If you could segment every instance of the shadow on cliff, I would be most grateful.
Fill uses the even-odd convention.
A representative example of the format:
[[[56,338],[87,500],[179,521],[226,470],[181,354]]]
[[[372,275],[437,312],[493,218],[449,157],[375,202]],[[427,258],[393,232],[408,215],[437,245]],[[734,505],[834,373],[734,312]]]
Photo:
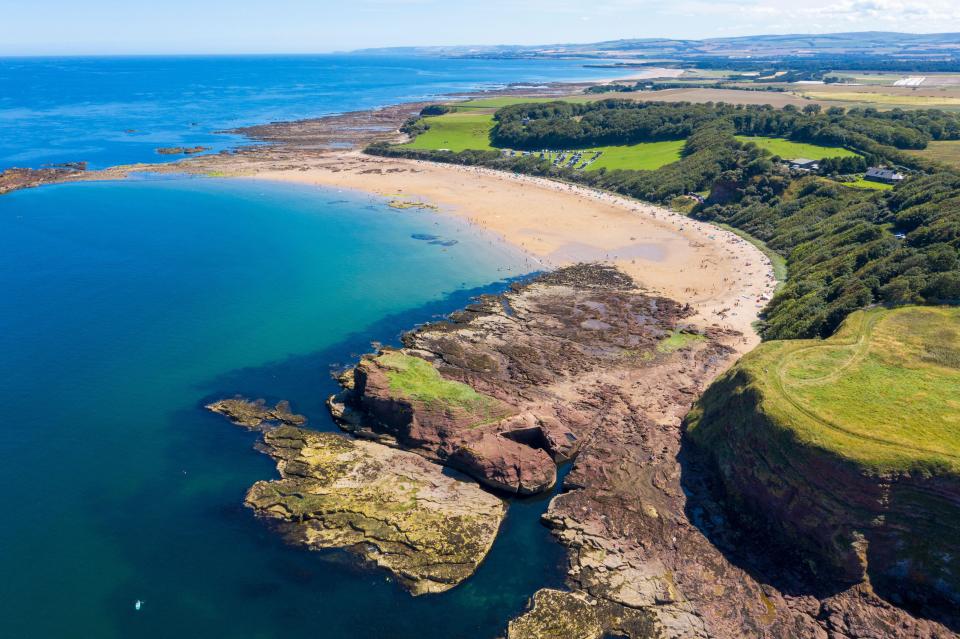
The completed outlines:
[[[678,458],[681,474],[680,482],[686,496],[685,513],[688,519],[731,564],[746,572],[760,584],[768,584],[787,596],[798,597],[812,596],[822,601],[848,591],[857,584],[832,576],[828,569],[817,565],[800,551],[784,542],[774,523],[757,518],[739,510],[726,495],[713,460],[683,432]],[[955,632],[960,631],[960,619],[944,601],[903,600],[895,584],[874,583],[874,593],[883,600],[917,617],[935,621]]]
[[[713,461],[684,434],[678,459],[681,471],[681,485],[686,495],[685,513],[688,519],[730,563],[750,574],[757,582],[769,584],[786,595],[799,596],[810,595],[822,599],[838,594],[851,586],[832,579],[818,578],[810,565],[797,552],[778,541],[774,533],[760,522],[736,511],[726,498]]]

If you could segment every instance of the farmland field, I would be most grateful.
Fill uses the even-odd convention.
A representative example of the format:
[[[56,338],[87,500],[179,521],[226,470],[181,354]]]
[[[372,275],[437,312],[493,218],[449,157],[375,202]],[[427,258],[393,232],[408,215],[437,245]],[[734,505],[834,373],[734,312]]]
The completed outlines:
[[[862,91],[818,91],[804,91],[803,95],[813,99],[849,103],[870,104],[874,106],[905,107],[929,108],[942,107],[960,107],[960,97],[956,93],[943,95],[920,94],[914,95],[903,93]],[[941,89],[945,94],[947,89]]]
[[[853,157],[859,155],[843,147],[831,147],[805,143],[799,143],[784,139],[758,136],[735,136],[742,142],[751,142],[781,158],[791,160],[801,158],[816,160],[839,157]]]
[[[430,126],[428,130],[403,147],[414,149],[434,150],[445,149],[456,152],[470,149],[481,150],[490,150],[494,147],[490,146],[489,133],[493,123],[492,115],[463,112],[456,112],[440,116],[425,118]]]

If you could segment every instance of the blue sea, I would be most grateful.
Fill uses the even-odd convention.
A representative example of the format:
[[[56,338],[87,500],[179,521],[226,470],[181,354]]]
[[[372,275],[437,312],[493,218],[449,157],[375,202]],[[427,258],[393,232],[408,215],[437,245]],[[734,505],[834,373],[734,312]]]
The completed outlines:
[[[209,146],[215,151],[245,144],[243,138],[216,132],[248,125],[321,116],[470,91],[500,88],[509,83],[568,81],[618,75],[615,69],[589,69],[574,61],[446,59],[442,58],[323,55],[319,56],[217,56],[57,58],[0,58],[0,170],[13,166],[38,168],[44,164],[87,161],[91,169],[126,163],[170,160],[154,153],[159,146]]]
[[[272,461],[252,449],[256,438],[201,408],[209,400],[237,394],[291,402],[315,429],[334,430],[323,401],[335,388],[330,372],[353,361],[375,341],[395,343],[402,330],[443,315],[538,268],[523,256],[453,218],[425,211],[392,209],[375,196],[266,182],[183,177],[49,186],[0,196],[0,403],[5,413],[0,440],[0,483],[5,493],[0,529],[0,638],[317,638],[472,639],[497,636],[538,587],[562,584],[564,553],[538,521],[547,499],[514,500],[497,542],[476,575],[448,593],[413,598],[379,571],[363,568],[343,552],[313,552],[287,546],[241,504],[251,483],[277,475]],[[221,147],[239,142],[212,133],[225,127],[347,110],[512,82],[585,77],[574,63],[552,63],[314,57],[258,58],[125,58],[0,61],[0,166],[87,160],[94,166],[153,159],[154,146],[203,144]],[[457,242],[446,246],[415,239],[420,234]]]

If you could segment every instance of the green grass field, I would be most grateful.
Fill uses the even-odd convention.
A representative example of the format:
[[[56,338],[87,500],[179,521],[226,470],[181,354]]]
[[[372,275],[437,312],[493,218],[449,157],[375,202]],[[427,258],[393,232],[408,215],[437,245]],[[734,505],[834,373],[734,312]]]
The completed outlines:
[[[610,170],[623,169],[646,170],[653,170],[674,162],[680,159],[686,140],[671,141],[651,142],[625,146],[610,146],[591,149],[593,151],[602,151],[603,155],[595,162],[589,166],[586,170],[597,170],[604,168]]]
[[[859,155],[854,152],[841,147],[831,147],[805,143],[799,143],[784,139],[758,136],[735,136],[740,142],[751,142],[775,155],[788,160],[803,158],[814,160],[839,157],[853,157]]]
[[[487,114],[465,113],[456,112],[434,117],[425,118],[431,128],[411,142],[402,146],[407,148],[431,150],[447,149],[456,152],[470,149],[483,150],[491,150],[489,132],[493,125],[492,115]]]
[[[456,152],[466,150],[494,150],[489,137],[494,122],[491,114],[466,111],[460,111],[443,115],[426,118],[430,128],[414,140],[402,146],[410,149],[438,150],[445,149]],[[586,151],[591,152],[602,151],[603,155],[586,170],[613,169],[656,169],[680,159],[685,140],[643,143],[633,145],[598,147]]]
[[[840,182],[845,186],[862,189],[879,190],[889,190],[893,189],[893,185],[887,184],[885,183],[872,181],[861,178],[857,180],[849,182]]]
[[[876,309],[852,313],[833,337],[826,340],[768,341],[741,361],[762,396],[762,409],[775,423],[793,433],[798,440],[829,450],[837,455],[880,470],[901,470],[918,468],[960,470],[960,307],[905,307],[892,310]]]

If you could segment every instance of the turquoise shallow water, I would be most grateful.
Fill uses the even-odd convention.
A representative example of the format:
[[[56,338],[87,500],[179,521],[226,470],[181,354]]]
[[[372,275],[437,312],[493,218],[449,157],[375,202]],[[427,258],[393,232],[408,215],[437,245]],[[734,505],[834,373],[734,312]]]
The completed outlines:
[[[538,586],[561,582],[563,553],[537,521],[545,500],[515,502],[489,559],[469,582],[443,595],[412,598],[379,572],[359,568],[342,553],[314,553],[287,547],[241,505],[250,483],[276,474],[272,462],[252,449],[255,437],[202,410],[205,400],[241,393],[270,400],[287,399],[319,429],[333,429],[322,402],[334,388],[329,369],[350,362],[374,340],[394,341],[402,330],[463,305],[473,294],[502,289],[506,279],[534,269],[523,257],[453,219],[426,212],[392,210],[381,200],[356,194],[261,182],[178,179],[52,186],[0,197],[0,402],[6,413],[0,445],[0,482],[5,492],[0,548],[0,637],[324,637],[494,637]],[[447,247],[412,238],[432,234],[458,243]]]

